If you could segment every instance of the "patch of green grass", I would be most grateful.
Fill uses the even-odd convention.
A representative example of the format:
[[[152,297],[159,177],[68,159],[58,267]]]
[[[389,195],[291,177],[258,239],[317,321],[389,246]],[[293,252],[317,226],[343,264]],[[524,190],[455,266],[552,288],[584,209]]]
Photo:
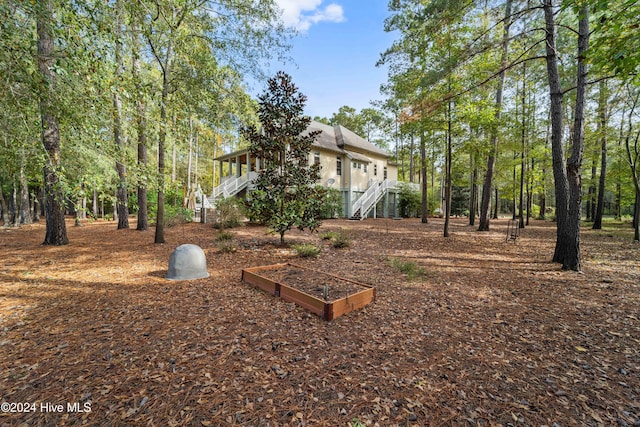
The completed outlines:
[[[395,258],[390,258],[388,261],[390,266],[399,272],[406,275],[409,280],[413,280],[426,274],[426,271],[416,263],[412,261],[408,261]]]
[[[223,231],[221,230],[216,236],[216,240],[220,242],[227,242],[233,240],[234,236],[234,234],[229,232]]]
[[[305,258],[316,258],[319,254],[322,249],[318,246],[311,244],[300,244],[298,245],[293,245],[293,247],[296,251],[299,256]]]
[[[238,249],[237,248],[236,244],[232,241],[221,241],[223,242],[219,242],[217,246],[218,246],[219,250],[224,253],[230,253],[234,252]]]
[[[335,248],[345,248],[350,246],[351,242],[351,238],[349,234],[342,230],[338,231],[332,240],[332,246]]]
[[[327,231],[329,232],[324,232],[319,234],[320,238],[323,240],[333,240],[337,235],[337,233],[333,231]]]

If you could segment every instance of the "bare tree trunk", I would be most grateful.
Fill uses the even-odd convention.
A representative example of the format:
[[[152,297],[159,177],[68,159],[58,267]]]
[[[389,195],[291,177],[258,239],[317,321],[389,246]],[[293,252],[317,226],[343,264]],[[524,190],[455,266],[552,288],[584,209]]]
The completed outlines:
[[[506,0],[505,7],[505,24],[502,42],[501,65],[501,70],[498,81],[498,86],[496,90],[495,117],[495,122],[491,130],[491,144],[492,150],[487,160],[487,169],[483,186],[480,213],[480,219],[478,231],[489,231],[490,223],[490,213],[491,191],[495,169],[495,161],[498,154],[498,123],[501,118],[503,91],[506,75],[506,67],[508,60],[508,56],[509,34],[511,22],[511,12],[512,0]]]
[[[19,220],[20,224],[32,224],[33,222],[31,214],[30,197],[29,198],[28,182],[25,174],[24,167],[25,167],[24,163],[25,161],[23,156],[20,163],[19,177],[20,187],[20,199]]]
[[[165,155],[166,130],[167,118],[167,113],[166,109],[168,100],[170,76],[170,71],[172,54],[172,46],[170,43],[166,57],[167,59],[164,67],[163,80],[163,84],[160,108],[160,128],[158,140],[158,192],[157,203],[158,201],[156,220],[154,243],[165,243],[164,232],[164,210],[165,196],[164,191]]]
[[[533,179],[530,174],[530,179],[527,179],[526,192],[526,225],[529,226],[531,217],[532,205],[532,200],[533,196],[532,191],[533,183]],[[532,172],[535,171],[535,159],[532,157],[530,169]]]
[[[500,205],[499,192],[497,186],[494,190],[495,196],[495,204],[494,208],[493,219],[498,219],[500,209]]]
[[[469,208],[469,225],[474,227],[475,223],[476,210],[477,202],[477,178],[478,174],[477,155],[473,150],[470,155],[471,171],[470,195]]]
[[[546,60],[551,102],[550,103],[551,134],[553,167],[556,198],[556,209],[557,231],[555,252],[553,258],[554,262],[563,263],[565,256],[568,251],[568,242],[570,238],[568,234],[567,215],[568,210],[569,188],[564,153],[564,145],[562,137],[563,131],[563,110],[562,106],[563,94],[561,89],[556,44],[556,37],[555,20],[552,0],[544,0],[543,4],[546,28]]]
[[[188,154],[187,181],[187,192],[190,192],[192,188],[191,184],[192,166],[193,139],[193,124],[191,116],[189,119],[189,150]]]
[[[420,145],[421,171],[421,180],[422,200],[421,213],[422,215],[421,222],[425,224],[428,223],[428,201],[427,192],[426,153],[426,144],[424,130],[421,135]]]
[[[9,225],[9,211],[2,189],[2,185],[0,181],[0,207],[2,211],[3,227],[8,227]]]
[[[526,61],[523,65],[523,82],[521,102],[522,102],[522,113],[521,136],[521,151],[520,174],[519,210],[519,228],[525,228],[524,219],[524,178],[525,174],[526,136]]]
[[[113,94],[113,125],[114,139],[116,150],[116,168],[118,175],[117,200],[116,198],[118,222],[117,229],[129,229],[128,216],[129,214],[128,205],[127,177],[125,160],[126,156],[125,138],[122,134],[122,106],[119,92],[122,85],[123,64],[122,49],[123,51],[122,36],[122,0],[116,0],[115,7],[116,20],[115,37],[115,86]]]
[[[177,178],[176,168],[177,166],[177,154],[175,137],[172,146],[172,161],[171,165],[172,169],[171,176],[171,181],[172,183],[176,182]],[[176,129],[176,118],[174,114],[173,119],[173,129]]]
[[[586,200],[586,221],[589,222],[593,220],[595,211],[595,202],[596,188],[595,184],[597,173],[597,157],[593,157],[591,167],[591,177]]]
[[[608,120],[607,113],[607,86],[606,81],[602,80],[599,85],[599,122],[601,145],[601,164],[597,202],[597,206],[595,211],[593,229],[601,229],[604,210],[604,199],[606,188],[607,154],[607,124]]]
[[[414,136],[412,131],[410,138],[410,147],[409,168],[409,182],[414,182],[415,173],[414,158]]]
[[[446,174],[445,197],[445,205],[446,209],[445,213],[444,234],[443,232],[444,237],[450,237],[449,226],[451,213],[452,189],[452,101],[449,99],[447,110],[447,141],[446,164]],[[451,90],[451,82],[449,82],[449,90]]]
[[[582,181],[581,172],[584,148],[584,116],[587,81],[587,69],[585,61],[585,53],[588,49],[589,37],[589,13],[588,6],[582,6],[580,13],[578,47],[577,85],[574,130],[571,156],[567,163],[567,175],[569,186],[569,199],[567,220],[567,234],[566,251],[563,257],[563,270],[581,271],[580,234],[580,227],[582,203]]]
[[[10,218],[11,226],[16,227],[20,226],[19,215],[19,211],[17,191],[17,187],[15,177],[12,177],[12,190],[11,197],[9,205],[10,209]]]
[[[143,231],[148,229],[148,216],[147,183],[148,179],[146,170],[147,162],[146,127],[146,107],[143,101],[144,94],[141,79],[140,41],[139,38],[140,32],[138,23],[134,19],[131,26],[132,50],[132,76],[136,93],[136,100],[135,123],[137,131],[137,163],[139,171],[141,171],[137,187],[137,201],[138,205],[137,222],[136,230]]]
[[[93,190],[92,209],[92,215],[95,220],[98,216],[98,210],[99,212],[98,205],[98,193],[96,188],[94,184]]]
[[[38,65],[43,81],[43,87],[40,91],[40,105],[42,129],[42,139],[47,155],[44,168],[45,196],[46,227],[44,245],[63,245],[68,243],[65,220],[64,192],[61,185],[59,176],[60,158],[60,128],[55,106],[55,75],[53,71],[56,62],[54,54],[54,42],[50,26],[53,21],[53,0],[44,0],[39,3],[37,22],[38,46]]]

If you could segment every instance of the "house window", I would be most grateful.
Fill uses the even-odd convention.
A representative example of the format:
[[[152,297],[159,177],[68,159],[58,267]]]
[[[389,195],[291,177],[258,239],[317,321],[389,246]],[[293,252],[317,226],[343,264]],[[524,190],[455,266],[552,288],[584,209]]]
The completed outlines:
[[[377,176],[377,164],[374,164],[374,167],[373,172],[374,176]]]
[[[357,163],[357,167],[358,169],[362,169],[362,164],[361,163]]]
[[[368,171],[368,165],[366,162],[364,165],[364,173],[367,173]]]
[[[354,160],[354,162],[352,162],[352,166],[354,170],[355,169],[357,168],[357,164]]]
[[[386,181],[387,177],[387,168],[386,165],[383,169],[383,179],[385,179]]]
[[[320,165],[320,153],[318,152],[314,152],[314,164],[316,165]]]
[[[336,174],[337,176],[341,176],[342,174],[342,161],[340,157],[337,157],[336,160]]]

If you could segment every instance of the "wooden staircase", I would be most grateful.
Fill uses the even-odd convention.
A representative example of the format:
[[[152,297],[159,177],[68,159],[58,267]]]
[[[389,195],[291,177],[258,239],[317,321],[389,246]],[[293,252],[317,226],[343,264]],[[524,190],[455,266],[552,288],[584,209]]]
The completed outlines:
[[[349,219],[358,220],[363,220],[376,205],[391,189],[395,189],[397,185],[397,181],[385,180],[381,182],[376,181],[372,183],[362,196],[352,204],[352,215]]]

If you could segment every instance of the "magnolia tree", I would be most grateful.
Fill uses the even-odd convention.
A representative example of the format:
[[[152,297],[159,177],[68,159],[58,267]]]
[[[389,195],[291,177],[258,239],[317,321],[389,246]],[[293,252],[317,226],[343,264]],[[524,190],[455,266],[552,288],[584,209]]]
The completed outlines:
[[[306,132],[311,119],[303,114],[306,98],[291,81],[291,77],[283,72],[278,72],[275,77],[269,79],[267,91],[259,97],[259,118],[262,126],[261,130],[253,126],[243,129],[243,134],[250,142],[250,155],[259,160],[260,169],[255,182],[255,188],[248,203],[248,216],[252,220],[264,223],[280,235],[281,243],[284,243],[284,234],[293,228],[316,230],[319,226],[326,190],[316,185],[319,178],[319,166],[309,164],[309,154],[313,143],[321,131]]]

